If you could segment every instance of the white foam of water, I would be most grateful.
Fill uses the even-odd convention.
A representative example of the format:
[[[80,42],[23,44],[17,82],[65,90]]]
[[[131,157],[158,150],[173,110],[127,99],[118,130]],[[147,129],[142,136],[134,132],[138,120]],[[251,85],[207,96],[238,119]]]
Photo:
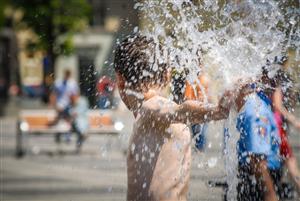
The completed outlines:
[[[161,41],[164,52],[162,55],[157,48],[157,55],[161,55],[157,62],[167,61],[171,66],[178,69],[187,68],[191,72],[188,77],[189,82],[197,81],[197,73],[202,70],[211,72],[212,80],[220,83],[219,92],[233,85],[234,81],[242,77],[254,77],[265,63],[267,58],[273,58],[285,50],[284,42],[285,40],[285,33],[277,28],[277,24],[283,21],[283,17],[275,1],[265,1],[247,0],[239,3],[233,2],[227,4],[223,4],[217,1],[204,1],[200,3],[194,4],[189,0],[163,0],[157,1],[147,0],[142,3],[137,3],[135,7],[139,9],[144,15],[148,23],[141,32],[146,35],[152,38],[157,42]]]
[[[163,54],[158,48],[156,51],[156,56],[160,55],[156,61],[155,67],[159,66],[156,63],[165,62],[180,71],[184,68],[188,69],[190,73],[187,78],[189,82],[194,83],[197,79],[197,74],[206,71],[217,86],[217,94],[221,94],[226,89],[232,87],[237,80],[241,78],[253,78],[261,71],[261,67],[265,65],[267,59],[272,59],[286,50],[286,36],[284,30],[277,27],[279,23],[284,24],[284,18],[278,5],[274,0],[263,1],[254,0],[236,1],[230,1],[226,4],[221,1],[211,1],[207,0],[201,1],[179,0],[145,0],[134,5],[143,15],[146,22],[142,30],[142,34],[152,38],[156,42],[162,44]],[[228,196],[228,200],[236,200],[237,170],[237,162],[236,145],[239,135],[235,128],[235,124],[236,112],[231,112],[227,124],[230,133],[225,140],[225,164],[227,181],[229,185]],[[215,161],[210,161],[212,167]]]
[[[286,51],[286,47],[291,45],[299,47],[299,40],[292,40],[292,34],[299,37],[299,29],[296,25],[297,18],[291,17],[289,23],[285,22],[285,17],[281,12],[278,1],[270,0],[255,0],[233,1],[217,1],[205,0],[201,1],[181,0],[144,0],[135,5],[135,8],[139,10],[144,18],[144,27],[140,31],[142,34],[152,38],[157,43],[162,43],[162,52],[157,46],[155,54],[156,58],[154,68],[158,67],[158,63],[165,62],[179,71],[185,68],[190,72],[187,78],[190,83],[197,81],[197,74],[203,71],[209,74],[210,78],[216,86],[217,94],[221,94],[226,89],[233,87],[235,82],[241,78],[252,78],[258,75],[265,64],[267,59],[273,60],[274,57],[281,54]],[[237,160],[236,145],[239,135],[235,129],[236,119],[236,112],[231,111],[230,116],[226,124],[229,130],[229,134],[225,139],[225,147],[224,152],[227,183],[229,184],[228,195],[228,200],[236,200],[237,170]],[[286,37],[287,28],[295,24],[292,28],[296,31],[290,31],[290,36]],[[296,51],[296,60],[300,57],[299,48]],[[210,160],[209,166],[215,166],[215,160]],[[198,164],[198,167],[203,167],[203,164]]]

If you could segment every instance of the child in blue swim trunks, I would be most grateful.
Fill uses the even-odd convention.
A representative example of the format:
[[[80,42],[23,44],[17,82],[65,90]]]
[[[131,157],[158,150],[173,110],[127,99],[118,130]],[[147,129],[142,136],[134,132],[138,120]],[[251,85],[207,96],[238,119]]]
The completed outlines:
[[[280,179],[281,161],[279,150],[280,143],[280,139],[272,111],[269,105],[267,105],[265,101],[260,98],[255,89],[249,85],[246,85],[240,92],[236,101],[239,114],[238,114],[236,127],[240,134],[240,138],[237,146],[238,152],[239,168],[238,200],[241,201],[278,200],[276,195],[274,183],[276,184]]]

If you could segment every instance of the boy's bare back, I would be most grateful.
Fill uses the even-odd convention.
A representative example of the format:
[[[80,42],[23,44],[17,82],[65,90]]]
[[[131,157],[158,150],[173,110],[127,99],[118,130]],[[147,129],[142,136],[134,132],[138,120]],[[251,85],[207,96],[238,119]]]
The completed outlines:
[[[185,123],[177,123],[165,121],[159,117],[165,117],[168,113],[172,113],[172,109],[177,107],[175,103],[165,98],[159,96],[155,96],[144,102],[136,119],[134,126],[133,134],[130,141],[127,159],[128,186],[127,199],[131,201],[146,200],[186,200],[188,189],[189,176],[191,161],[190,134],[189,129]],[[159,108],[164,108],[167,113]]]

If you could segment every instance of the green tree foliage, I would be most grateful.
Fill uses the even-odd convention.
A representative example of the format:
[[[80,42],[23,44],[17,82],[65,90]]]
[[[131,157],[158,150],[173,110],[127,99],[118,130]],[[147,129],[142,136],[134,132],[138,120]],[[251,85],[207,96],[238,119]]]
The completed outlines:
[[[39,37],[39,46],[48,51],[48,55],[53,62],[58,53],[64,53],[62,52],[55,52],[54,49],[55,42],[57,42],[57,38],[63,34],[69,34],[81,30],[84,26],[88,24],[91,9],[89,3],[85,0],[14,0],[12,2],[13,6],[20,9],[24,12],[24,16],[22,20],[30,28],[32,28]],[[68,43],[68,48],[70,45]]]
[[[10,1],[8,0],[0,0],[0,29],[2,28],[4,24],[5,18],[6,17],[4,12],[5,8],[9,5]]]

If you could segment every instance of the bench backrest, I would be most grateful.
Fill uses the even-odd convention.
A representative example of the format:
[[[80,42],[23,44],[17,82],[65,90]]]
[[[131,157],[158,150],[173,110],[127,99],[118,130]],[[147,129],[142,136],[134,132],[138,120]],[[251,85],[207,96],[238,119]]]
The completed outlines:
[[[30,129],[39,128],[44,128],[48,127],[48,124],[52,122],[54,120],[56,116],[56,112],[53,110],[25,110],[21,111],[19,116],[21,121],[25,121],[28,125]],[[97,128],[103,126],[112,126],[114,123],[111,114],[107,113],[108,114],[100,114],[100,112],[96,110],[90,110],[88,113],[90,128]]]

